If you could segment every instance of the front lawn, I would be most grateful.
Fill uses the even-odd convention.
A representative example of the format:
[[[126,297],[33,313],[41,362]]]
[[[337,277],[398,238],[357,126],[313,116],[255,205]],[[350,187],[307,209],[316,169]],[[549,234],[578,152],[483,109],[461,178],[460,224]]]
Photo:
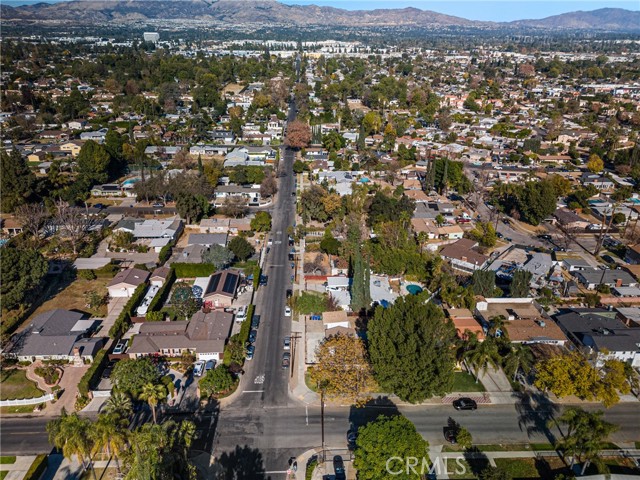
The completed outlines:
[[[327,310],[328,304],[328,300],[327,295],[313,292],[302,292],[301,294],[293,297],[293,307],[296,312],[304,315],[315,314],[319,315],[323,312]]]
[[[9,369],[7,370],[3,370],[0,374],[0,400],[8,400],[34,398],[40,397],[44,392],[37,388],[36,383],[26,378],[25,371],[20,369]]]
[[[477,384],[474,376],[466,372],[455,372],[453,386],[451,392],[482,392],[486,391],[482,383],[478,380]]]
[[[496,458],[495,460],[496,466],[501,468],[508,472],[513,479],[519,479],[540,478],[540,475],[535,465],[535,459],[531,458]]]
[[[14,456],[1,456],[0,459],[0,464],[14,464],[16,461],[16,457]]]

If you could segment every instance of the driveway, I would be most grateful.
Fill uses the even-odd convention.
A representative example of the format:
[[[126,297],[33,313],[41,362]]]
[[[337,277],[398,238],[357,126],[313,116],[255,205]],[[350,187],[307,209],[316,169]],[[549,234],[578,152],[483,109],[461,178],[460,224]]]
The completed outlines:
[[[109,302],[107,306],[107,315],[102,323],[102,328],[100,332],[100,336],[108,336],[109,331],[123,310],[126,304],[129,299],[128,297],[117,297],[115,298],[110,298]]]
[[[89,367],[88,365],[77,367],[70,365],[65,366],[63,375],[59,383],[60,388],[63,392],[60,398],[54,403],[48,403],[45,411],[45,415],[49,415],[56,416],[61,414],[63,407],[67,412],[71,412],[75,411],[75,402],[78,390],[77,387],[80,380]]]

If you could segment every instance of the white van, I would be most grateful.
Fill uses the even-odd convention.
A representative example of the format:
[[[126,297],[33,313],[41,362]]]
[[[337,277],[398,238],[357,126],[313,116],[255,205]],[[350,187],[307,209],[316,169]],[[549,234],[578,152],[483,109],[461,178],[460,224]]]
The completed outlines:
[[[241,322],[245,320],[246,318],[247,311],[247,307],[245,306],[241,306],[238,310],[235,315],[235,321],[237,322]]]

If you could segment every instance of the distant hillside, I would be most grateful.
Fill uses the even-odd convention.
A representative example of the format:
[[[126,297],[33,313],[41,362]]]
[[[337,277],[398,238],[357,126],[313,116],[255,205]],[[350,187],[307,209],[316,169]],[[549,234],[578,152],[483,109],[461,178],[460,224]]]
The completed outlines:
[[[310,25],[341,26],[403,26],[436,28],[453,26],[464,27],[488,27],[501,28],[527,27],[553,29],[567,29],[640,30],[640,13],[619,9],[603,9],[590,12],[576,12],[559,15],[539,20],[524,20],[506,23],[480,22],[415,8],[366,10],[352,11],[330,7],[321,7],[313,5],[285,5],[274,0],[239,1],[232,0],[77,0],[68,2],[53,4],[42,3],[18,7],[1,5],[2,21],[22,21],[63,22],[84,24],[114,22],[127,22],[157,19],[191,19],[217,21],[233,23],[272,23],[300,26]]]
[[[633,11],[615,8],[605,8],[592,11],[576,11],[548,17],[537,20],[523,20],[512,22],[511,25],[550,29],[586,29],[640,31],[640,11]]]

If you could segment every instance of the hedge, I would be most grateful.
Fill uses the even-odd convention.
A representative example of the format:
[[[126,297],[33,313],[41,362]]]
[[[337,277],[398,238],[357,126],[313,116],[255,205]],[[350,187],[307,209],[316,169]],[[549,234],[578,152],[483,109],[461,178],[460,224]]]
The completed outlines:
[[[138,286],[130,298],[125,305],[122,311],[109,331],[109,336],[112,338],[116,338],[124,334],[130,325],[130,319],[133,315],[135,310],[144,297],[147,286],[146,282]]]
[[[239,339],[242,345],[246,344],[248,340],[251,328],[251,324],[255,308],[253,304],[248,306],[247,311],[247,315],[245,319],[242,323],[241,328],[239,334]]]
[[[89,391],[94,384],[98,381],[104,365],[106,359],[108,358],[106,350],[101,350],[96,355],[93,362],[78,383],[78,391],[83,396],[88,396]]]
[[[176,242],[172,241],[171,240],[168,244],[163,247],[162,248],[159,253],[159,264],[161,265],[165,263],[171,256],[172,252],[172,249]]]
[[[148,312],[159,311],[166,300],[171,290],[171,288],[176,279],[175,269],[172,267],[169,274],[166,279],[164,283],[150,303],[148,308]]]
[[[254,266],[253,275],[253,289],[255,290],[258,288],[261,274],[261,269],[259,265]]]
[[[180,263],[174,263],[171,265],[174,270],[177,278],[185,278],[206,277],[212,275],[216,270],[214,265],[204,263],[200,264]]]
[[[24,478],[24,480],[39,480],[40,478],[46,470],[48,465],[47,458],[48,456],[45,454],[39,454],[35,459],[31,465]]]

